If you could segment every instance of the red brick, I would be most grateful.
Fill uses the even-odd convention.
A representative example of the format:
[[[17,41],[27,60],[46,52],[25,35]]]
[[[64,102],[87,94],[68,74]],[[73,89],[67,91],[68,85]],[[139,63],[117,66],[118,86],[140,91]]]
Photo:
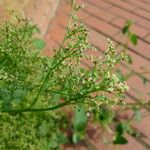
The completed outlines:
[[[64,12],[66,13],[70,13],[71,11],[70,5],[66,2],[66,1],[62,0],[60,2],[59,9],[58,7],[57,11],[58,9],[57,14],[60,15]]]
[[[121,9],[117,7],[114,7],[110,9],[110,13],[111,12],[117,15],[118,16],[119,16],[125,19],[129,19],[135,21],[136,24],[140,26],[145,28],[146,29],[150,30],[150,22],[147,20],[133,14],[127,11]]]
[[[142,118],[142,120],[137,122],[135,122],[137,121],[133,122],[133,126],[137,129],[142,133],[143,133],[145,137],[142,137],[143,141],[149,144],[150,144],[150,128],[149,124],[150,120],[150,116],[149,116],[145,118]],[[147,110],[143,111],[146,112],[146,111]],[[147,112],[149,112],[148,109]]]
[[[141,0],[144,2],[148,4],[150,4],[150,1],[148,0]]]
[[[145,38],[146,41],[150,43],[150,34],[148,34]]]
[[[135,53],[137,53],[145,58],[148,58],[146,59],[150,60],[149,50],[150,48],[150,44],[148,44],[142,40],[140,39],[138,39],[138,42],[136,46],[135,46],[130,42],[128,43],[128,47],[132,49]],[[127,39],[121,32],[120,34],[119,34],[114,37],[116,41],[120,42],[124,44],[126,43]]]
[[[121,150],[145,150],[145,147],[137,141],[132,137],[128,135],[126,137],[128,140],[128,144],[123,145],[119,145],[118,148]]]
[[[113,26],[98,19],[90,16],[88,18],[84,20],[86,24],[92,28],[93,28],[99,31],[100,32],[104,33],[104,34],[113,36],[114,35],[119,31],[118,28],[114,27]]]
[[[65,27],[66,27],[69,21],[69,16],[65,14],[60,14],[62,15],[57,16],[55,19],[56,22],[61,25]]]
[[[112,7],[112,5],[109,5],[111,4],[104,2],[106,1],[98,0],[84,0],[87,2],[91,4],[95,4],[93,5],[100,7],[98,8],[102,8],[106,10]]]
[[[50,37],[52,39],[57,43],[61,43],[65,34],[65,29],[58,25],[54,25],[56,26],[53,26],[49,29],[47,33]]]
[[[44,51],[43,50],[43,54],[51,57],[54,55],[53,50],[58,47],[58,45],[55,41],[51,39],[49,35],[48,34],[45,38],[46,43],[46,47]]]
[[[9,14],[4,7],[5,6],[0,5],[0,16],[1,20],[0,18],[0,23],[7,20],[8,18],[9,20]]]
[[[135,5],[130,4],[125,2],[121,0],[116,0],[118,1],[113,0],[115,1],[109,0],[104,0],[110,3],[111,4],[124,9],[131,11],[135,9],[136,8]]]
[[[105,51],[107,48],[107,37],[91,29],[89,29],[90,33],[89,31],[89,38],[91,43],[98,48],[103,51]]]
[[[150,20],[150,12],[143,10],[139,8],[138,8],[133,11],[133,12],[138,15],[140,15],[140,16]],[[149,7],[150,7],[150,6],[149,5]]]
[[[108,11],[105,11],[93,5],[86,3],[85,5],[85,9],[84,9],[87,13],[95,16],[107,22],[108,22],[114,19],[115,17],[116,19],[116,16],[112,14],[108,13],[106,12]]]
[[[149,92],[150,87],[150,83],[147,83],[147,85],[144,85],[143,82],[142,78],[138,77],[137,75],[133,75],[133,76],[129,78],[127,82],[130,88],[128,92],[129,94],[136,98],[140,100],[141,99],[145,101],[148,101],[150,98],[150,97],[147,93]]]
[[[129,50],[128,49],[128,54],[132,57],[133,63],[131,66],[130,65],[126,65],[128,66],[132,68],[134,70],[140,73],[142,71],[141,68],[141,67],[148,68],[149,68],[150,64],[150,63],[138,55],[135,54]],[[150,79],[150,76],[147,74],[145,74],[145,78],[146,77]]]
[[[134,5],[145,10],[146,10],[150,12],[150,6],[140,0],[141,1],[137,0],[129,0],[127,1]]]
[[[143,3],[150,4],[150,1],[148,0],[141,0]]]
[[[28,2],[24,9],[25,15],[29,18],[33,18],[36,11],[35,7],[34,6],[33,0],[32,1],[28,1]]]
[[[149,31],[145,29],[144,29],[141,27],[135,24],[133,24],[131,28],[131,31],[138,35],[138,36],[142,38],[149,33]],[[111,23],[121,28],[123,28],[123,27],[125,24],[126,20],[121,18],[118,18],[113,21]]]

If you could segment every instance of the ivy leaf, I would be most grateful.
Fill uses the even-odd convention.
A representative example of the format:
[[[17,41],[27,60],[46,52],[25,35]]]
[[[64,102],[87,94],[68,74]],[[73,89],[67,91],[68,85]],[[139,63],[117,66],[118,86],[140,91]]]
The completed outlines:
[[[87,114],[85,110],[82,106],[78,106],[75,111],[75,114],[73,122],[73,127],[75,131],[81,131],[85,130],[86,125],[87,121]]]
[[[126,138],[119,134],[116,134],[115,139],[113,142],[113,144],[127,144],[128,142]]]
[[[39,38],[35,38],[33,43],[36,48],[40,50],[44,48],[46,44],[45,45],[45,41]]]
[[[130,40],[133,45],[137,45],[137,36],[135,34],[131,34],[130,39]]]

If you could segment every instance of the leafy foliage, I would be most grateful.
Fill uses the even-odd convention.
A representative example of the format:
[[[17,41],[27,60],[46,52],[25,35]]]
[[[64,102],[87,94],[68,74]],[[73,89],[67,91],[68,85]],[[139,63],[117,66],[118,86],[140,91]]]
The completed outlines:
[[[131,31],[130,29],[133,24],[133,21],[129,20],[128,20],[122,29],[122,33],[127,35],[130,40],[130,41],[133,45],[137,45],[137,40],[138,42],[137,35],[132,32]]]
[[[97,50],[89,43],[86,26],[76,14],[77,10],[83,7],[81,5],[77,5],[74,1],[70,1],[70,3],[72,10],[64,39],[59,48],[55,52],[54,56],[50,57],[41,55],[43,49],[45,45],[44,41],[35,37],[35,33],[39,31],[37,27],[27,20],[16,16],[11,20],[2,24],[0,27],[0,149],[16,149],[21,150],[32,149],[47,150],[62,149],[61,144],[68,142],[68,138],[66,134],[71,122],[73,135],[72,136],[73,142],[76,143],[84,138],[86,133],[86,128],[89,120],[98,123],[103,127],[108,127],[114,119],[115,114],[112,108],[118,106],[122,108],[128,107],[124,101],[125,97],[124,94],[128,89],[128,87],[120,72],[116,72],[116,68],[118,64],[123,61],[129,61],[128,55],[124,52],[116,50],[112,41],[108,39],[108,46],[106,51],[102,57],[97,57],[93,55],[89,55],[87,52],[89,49],[93,51]],[[116,144],[123,144],[127,143],[126,139],[123,137],[123,133],[118,130],[114,142]],[[92,68],[84,68],[80,62],[84,60],[90,62]],[[72,121],[68,116],[68,111],[74,114]],[[66,108],[59,108],[66,106]]]

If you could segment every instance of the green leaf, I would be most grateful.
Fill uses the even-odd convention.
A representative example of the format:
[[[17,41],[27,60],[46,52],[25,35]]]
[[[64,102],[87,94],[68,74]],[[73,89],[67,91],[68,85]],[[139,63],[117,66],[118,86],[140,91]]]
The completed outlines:
[[[40,136],[46,136],[46,135],[48,132],[48,125],[46,121],[43,121],[39,127],[39,132],[38,132]]]
[[[127,33],[128,29],[128,26],[124,26],[122,29],[122,33],[124,34]]]
[[[65,134],[59,131],[57,134],[59,144],[64,144],[68,142],[68,138],[65,136]]]
[[[124,82],[125,80],[123,75],[121,71],[122,70],[117,69],[116,74],[117,72],[117,76],[121,82]]]
[[[52,97],[52,101],[56,103],[60,100],[61,96],[61,94],[54,94]]]
[[[16,89],[12,95],[12,99],[17,101],[21,101],[21,100],[27,93],[27,91],[26,90],[18,89],[17,90]]]
[[[130,26],[134,23],[133,22],[132,20],[128,20],[125,24],[123,28],[122,29],[122,33],[124,34],[128,32],[129,32],[129,30]]]
[[[43,41],[43,40],[39,38],[35,38],[33,43],[36,48],[40,50],[44,48],[46,44],[45,45],[45,41]]]
[[[113,144],[127,144],[128,142],[126,138],[119,134],[116,134],[115,139],[113,142]]]
[[[102,100],[107,100],[107,97],[103,95],[100,95],[96,97],[96,99],[100,100],[104,101]]]
[[[73,143],[77,144],[81,139],[80,138],[79,134],[75,133],[74,132],[72,139]]]
[[[5,88],[0,88],[0,100],[2,100],[6,102],[6,101],[10,101],[11,99],[11,93]]]
[[[135,34],[131,34],[130,36],[130,40],[133,45],[137,45],[137,36]]]
[[[75,110],[75,114],[73,122],[73,126],[75,131],[81,131],[85,130],[86,125],[87,121],[87,114],[85,110],[82,106],[78,106]]]
[[[141,115],[140,109],[139,108],[135,108],[133,109],[134,111],[135,119],[138,121],[140,121],[142,116]]]
[[[99,108],[98,116],[97,116],[99,121],[102,126],[106,126],[111,123],[112,120],[114,116],[114,114],[111,110],[111,108],[110,110],[107,106],[103,105]]]
[[[127,55],[128,59],[128,63],[131,64],[133,63],[133,61],[130,55]]]
[[[130,126],[128,122],[122,122],[118,124],[116,128],[116,132],[120,135],[122,135],[130,129]]]
[[[142,80],[144,85],[146,85],[148,82],[147,78],[143,77]]]

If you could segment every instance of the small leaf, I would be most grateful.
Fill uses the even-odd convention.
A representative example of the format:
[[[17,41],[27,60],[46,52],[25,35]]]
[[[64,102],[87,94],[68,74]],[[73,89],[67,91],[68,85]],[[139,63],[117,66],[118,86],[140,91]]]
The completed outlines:
[[[21,101],[21,100],[27,93],[27,91],[26,90],[18,89],[17,90],[16,89],[12,95],[12,99],[17,101]]]
[[[36,48],[40,50],[44,48],[45,46],[45,41],[39,38],[35,38],[33,43]]]
[[[63,133],[59,131],[57,134],[59,144],[64,144],[68,142],[68,140],[64,133]]]
[[[38,132],[40,136],[46,136],[46,135],[48,132],[48,125],[46,121],[43,121],[39,127],[39,132]]]
[[[124,26],[122,29],[122,33],[124,34],[127,33],[128,29],[128,26]]]
[[[100,100],[104,101],[102,100],[107,100],[107,97],[103,95],[100,95],[96,97],[96,99]]]
[[[130,38],[130,42],[131,41],[133,45],[137,45],[137,36],[135,34],[131,34]]]
[[[132,109],[134,110],[135,119],[138,121],[142,120],[141,119],[141,113],[139,109],[137,108]]]
[[[61,98],[61,94],[54,94],[52,97],[52,101],[54,102],[58,102]]]
[[[116,128],[116,132],[121,135],[122,135],[130,129],[130,126],[128,122],[122,122],[118,124]]]
[[[115,144],[127,144],[128,142],[126,138],[119,134],[116,134],[115,139],[113,142]]]
[[[121,82],[124,82],[125,80],[123,75],[121,71],[121,70],[118,69],[116,72],[117,74],[117,76]]]
[[[144,76],[142,79],[144,85],[145,85],[149,82],[148,81]]]
[[[80,136],[76,133],[74,133],[72,139],[73,143],[76,144],[80,141]]]
[[[134,21],[128,20],[125,24],[123,28],[122,29],[122,33],[124,34],[128,32],[129,32],[129,30],[130,26],[134,23],[132,22]]]
[[[75,111],[75,116],[74,117],[73,124],[74,130],[79,131],[83,131],[85,129],[87,121],[87,114],[85,110],[82,106],[78,106]]]
[[[114,115],[113,111],[110,109],[105,105],[101,105],[101,107],[99,107],[99,109],[98,116],[97,116],[99,121],[102,126],[106,126],[111,123],[112,119],[113,119]]]
[[[127,55],[128,59],[128,63],[131,64],[133,63],[133,61],[130,55]]]

